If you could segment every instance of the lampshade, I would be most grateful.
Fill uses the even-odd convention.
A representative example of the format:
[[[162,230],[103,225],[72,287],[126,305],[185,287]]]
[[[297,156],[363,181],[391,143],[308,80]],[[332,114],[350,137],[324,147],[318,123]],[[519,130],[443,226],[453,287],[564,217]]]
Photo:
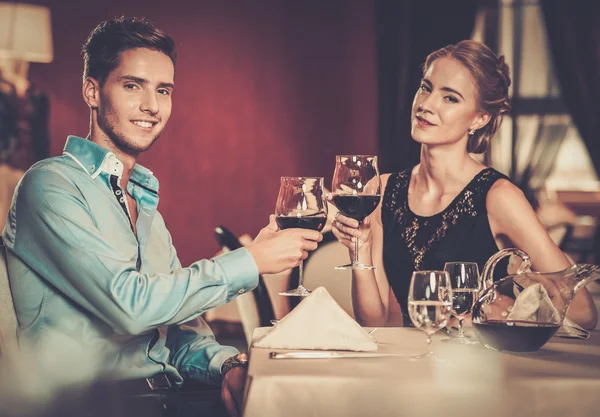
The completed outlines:
[[[38,62],[47,63],[52,61],[53,56],[51,22],[50,13],[48,7],[18,3],[0,2],[0,58],[8,58],[22,60],[30,62]]]

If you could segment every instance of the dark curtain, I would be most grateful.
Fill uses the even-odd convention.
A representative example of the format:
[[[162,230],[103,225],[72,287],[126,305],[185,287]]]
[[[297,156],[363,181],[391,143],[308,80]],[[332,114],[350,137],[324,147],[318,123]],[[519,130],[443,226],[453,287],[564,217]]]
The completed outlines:
[[[414,142],[410,135],[410,125],[412,101],[420,81],[422,73],[421,65],[429,53],[446,45],[470,38],[474,26],[478,0],[449,1],[445,0],[414,1],[408,0],[375,0],[375,26],[377,47],[378,95],[378,127],[380,172],[395,172],[415,165],[419,159],[420,145]]]
[[[587,147],[597,172],[600,173],[600,20],[600,3],[583,0],[545,0],[540,2],[546,24],[548,39],[558,80],[561,87],[561,95],[574,123]]]

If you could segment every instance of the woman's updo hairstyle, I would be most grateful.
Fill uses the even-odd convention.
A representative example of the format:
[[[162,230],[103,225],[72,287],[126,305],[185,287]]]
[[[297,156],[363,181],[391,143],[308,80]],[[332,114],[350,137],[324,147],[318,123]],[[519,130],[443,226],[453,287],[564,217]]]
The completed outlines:
[[[491,115],[490,121],[482,128],[469,135],[467,149],[468,153],[483,153],[487,150],[489,142],[501,124],[503,115],[510,111],[510,100],[507,92],[511,83],[508,66],[505,62],[504,56],[497,57],[486,45],[479,42],[470,40],[465,40],[458,43],[444,47],[428,55],[423,66],[423,74],[425,74],[433,62],[439,58],[446,57],[452,58],[460,62],[470,73],[475,83],[477,92],[479,110]]]

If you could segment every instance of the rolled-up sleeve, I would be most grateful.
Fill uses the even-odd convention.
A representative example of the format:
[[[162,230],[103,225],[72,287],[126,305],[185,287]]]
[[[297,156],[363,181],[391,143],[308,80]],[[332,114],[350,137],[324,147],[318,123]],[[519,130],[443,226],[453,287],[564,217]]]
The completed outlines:
[[[208,384],[218,384],[222,382],[222,376],[221,371],[223,362],[230,357],[240,352],[234,347],[221,345],[216,341],[213,332],[204,320],[199,317],[182,324],[168,326],[166,344],[170,352],[169,363],[177,369],[184,379],[189,379]],[[240,294],[252,289],[255,285],[254,275],[247,272],[256,270],[255,262],[247,250],[231,251],[212,259],[220,265],[229,277],[237,277],[238,285],[235,289],[231,288],[227,297],[231,299]],[[170,235],[168,239],[170,254],[170,265],[173,270],[181,268],[181,263],[178,257]]]
[[[240,352],[234,347],[220,345],[215,339],[213,333],[205,322],[199,317],[185,324],[169,326],[166,345],[171,351],[169,361],[180,373],[184,379],[190,379],[210,384],[217,384],[222,381],[221,366],[226,359]]]

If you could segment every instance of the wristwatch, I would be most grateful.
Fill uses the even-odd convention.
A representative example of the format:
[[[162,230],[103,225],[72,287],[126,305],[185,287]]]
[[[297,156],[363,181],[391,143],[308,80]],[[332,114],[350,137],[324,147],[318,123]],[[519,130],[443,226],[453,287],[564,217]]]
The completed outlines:
[[[248,361],[248,357],[246,353],[241,353],[234,356],[227,358],[223,363],[221,369],[221,373],[223,376],[230,370],[235,367],[247,367]]]

